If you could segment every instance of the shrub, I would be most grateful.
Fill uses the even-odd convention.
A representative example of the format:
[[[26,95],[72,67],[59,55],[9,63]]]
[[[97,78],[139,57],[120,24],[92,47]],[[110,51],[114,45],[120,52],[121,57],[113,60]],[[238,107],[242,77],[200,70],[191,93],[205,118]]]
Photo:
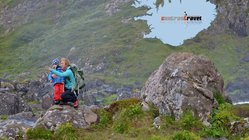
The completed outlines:
[[[181,127],[188,130],[193,129],[197,129],[202,128],[202,123],[196,118],[195,117],[192,112],[193,111],[185,111],[187,112],[183,113],[183,115],[179,122]]]
[[[0,119],[5,120],[9,119],[8,118],[8,115],[1,115],[1,118]]]
[[[234,121],[239,119],[240,118],[236,116],[231,112],[232,108],[232,105],[230,104],[224,103],[226,104],[220,104],[219,108],[216,110],[214,110],[214,112],[210,121],[211,123],[211,127],[205,127],[202,132],[202,135],[212,137],[218,138],[219,137],[225,137],[229,136],[229,126],[230,122]]]
[[[185,131],[176,132],[172,137],[172,140],[200,140],[200,137],[195,134],[191,132],[187,131],[183,130]]]
[[[219,104],[223,104],[226,103],[226,102],[223,96],[221,96],[223,95],[218,92],[215,92],[214,95],[214,97]]]
[[[160,115],[158,107],[156,107],[153,103],[149,103],[149,106],[150,110],[149,111],[151,115],[152,113],[152,117],[155,118],[159,116]]]
[[[173,117],[171,116],[161,116],[163,117],[159,117],[161,118],[161,123],[162,121],[161,125],[161,129],[166,129],[170,127],[171,126],[176,126],[176,123]]]
[[[136,118],[142,114],[143,112],[140,105],[136,104],[138,105],[132,105],[130,106],[126,109],[125,110],[122,115],[125,117],[126,115],[129,119],[133,119]]]
[[[133,98],[129,98],[131,99],[126,99],[113,102],[107,110],[107,111],[111,113],[111,115],[113,115],[117,112],[121,111],[123,109],[128,107],[132,105],[136,105],[140,103],[141,103],[141,101],[137,99]]]
[[[54,137],[55,139],[64,140],[77,140],[77,132],[76,128],[73,127],[72,124],[68,123],[66,123],[60,126],[59,127],[56,131],[55,130]]]
[[[26,134],[27,135],[27,139],[29,140],[30,139],[44,139],[48,140],[52,139],[53,134],[52,133],[52,132],[43,128],[37,128],[33,129],[29,129]]]
[[[101,109],[97,111],[97,113],[99,117],[99,121],[97,125],[95,125],[99,128],[102,128],[107,127],[111,122],[111,118],[112,120],[110,113],[102,109]]]
[[[127,131],[128,129],[129,131],[129,126],[130,128],[132,123],[133,125],[135,120],[136,122],[137,118],[138,118],[142,116],[143,112],[140,105],[138,104],[133,104],[135,105],[130,105],[125,108],[123,108],[118,114],[117,112],[114,120],[114,122],[113,127],[115,132],[119,133],[123,133]]]

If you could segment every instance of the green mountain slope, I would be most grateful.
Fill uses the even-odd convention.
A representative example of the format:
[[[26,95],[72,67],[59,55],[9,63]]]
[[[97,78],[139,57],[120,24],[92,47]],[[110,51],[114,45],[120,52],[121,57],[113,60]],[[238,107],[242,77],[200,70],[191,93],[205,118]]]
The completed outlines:
[[[182,46],[175,48],[168,45],[164,44],[158,39],[143,39],[143,34],[149,32],[149,28],[144,21],[134,21],[134,17],[145,14],[146,7],[136,9],[131,6],[132,1],[125,3],[113,0],[54,0],[50,1],[28,0],[19,0],[21,1],[10,0],[6,1],[0,0],[1,15],[0,18],[0,77],[11,79],[23,79],[20,74],[27,78],[35,78],[38,73],[46,72],[43,67],[50,64],[51,59],[58,57],[69,57],[72,62],[77,64],[86,70],[86,80],[102,79],[109,83],[114,83],[122,85],[131,85],[135,83],[143,84],[149,76],[163,61],[170,53],[185,51],[208,56],[215,64],[224,77],[226,84],[235,80],[239,77],[248,78],[248,63],[241,61],[247,55],[249,41],[248,37],[237,37],[233,35],[225,34],[210,35],[204,32],[199,34],[194,39],[186,41]],[[107,11],[112,11],[112,17]]]

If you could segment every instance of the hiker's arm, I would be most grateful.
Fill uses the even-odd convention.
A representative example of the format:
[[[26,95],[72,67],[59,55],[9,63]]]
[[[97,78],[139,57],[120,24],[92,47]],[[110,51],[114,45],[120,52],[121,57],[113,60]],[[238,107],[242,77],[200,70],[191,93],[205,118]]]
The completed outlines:
[[[51,81],[52,79],[52,72],[50,72],[48,76],[48,81]]]
[[[52,69],[51,73],[52,71],[52,73],[62,77],[68,77],[71,73],[71,71],[69,70],[64,71],[66,72],[59,72],[54,69]]]

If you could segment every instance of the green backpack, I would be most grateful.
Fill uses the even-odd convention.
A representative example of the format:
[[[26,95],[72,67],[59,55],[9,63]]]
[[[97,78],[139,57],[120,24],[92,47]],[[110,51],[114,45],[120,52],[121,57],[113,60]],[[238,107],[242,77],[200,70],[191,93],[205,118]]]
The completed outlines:
[[[70,64],[70,68],[72,71],[74,75],[76,83],[75,84],[72,88],[72,91],[76,91],[76,89],[79,93],[79,89],[81,89],[85,86],[84,79],[84,75],[83,70],[78,68],[77,65],[73,64]]]

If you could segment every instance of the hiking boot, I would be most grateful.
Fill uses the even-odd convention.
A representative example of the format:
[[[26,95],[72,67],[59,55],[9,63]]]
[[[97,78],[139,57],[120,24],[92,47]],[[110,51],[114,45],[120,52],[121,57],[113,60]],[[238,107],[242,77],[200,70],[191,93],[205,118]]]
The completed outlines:
[[[59,105],[60,103],[60,101],[59,100],[55,100],[54,103],[55,105]]]
[[[73,104],[74,109],[75,108],[78,108],[79,103],[78,98]]]
[[[59,105],[63,105],[66,104],[62,101],[60,101]]]
[[[74,103],[72,102],[67,102],[66,105],[73,106],[74,106]]]

